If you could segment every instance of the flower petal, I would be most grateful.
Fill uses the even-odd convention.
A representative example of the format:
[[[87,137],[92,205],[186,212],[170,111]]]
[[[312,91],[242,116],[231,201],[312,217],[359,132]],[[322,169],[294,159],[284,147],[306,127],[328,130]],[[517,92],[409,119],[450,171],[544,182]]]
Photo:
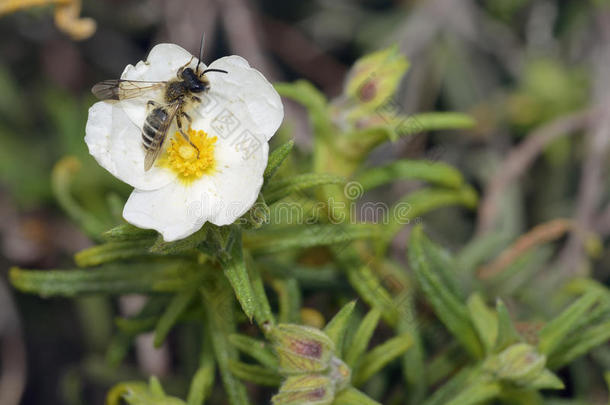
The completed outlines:
[[[215,216],[220,209],[220,205],[215,197],[214,185],[207,177],[187,186],[179,182],[173,182],[158,190],[148,191],[134,190],[130,196],[123,210],[123,217],[130,223],[140,228],[153,229],[161,233],[165,241],[172,241],[185,238],[199,230],[208,219]]]
[[[268,141],[278,129],[283,119],[284,112],[280,96],[260,72],[250,66],[246,60],[235,55],[218,59],[210,65],[208,69],[220,69],[227,70],[227,74],[212,72],[205,74],[210,82],[211,89],[208,93],[202,96],[203,104],[196,108],[198,115],[211,118],[212,134],[224,138],[229,138],[237,136],[247,130],[263,141]]]
[[[250,209],[256,201],[263,183],[263,174],[267,164],[268,150],[268,144],[265,142],[248,156],[237,146],[226,142],[218,142],[216,147],[217,171],[210,176],[215,188],[215,196],[219,201],[221,208],[209,221],[216,225],[226,225],[232,223]]]
[[[144,153],[142,145],[140,129],[132,123],[117,102],[104,101],[96,103],[90,108],[86,129],[85,141],[88,145],[89,151],[99,164],[120,180],[136,188],[143,190],[152,190],[162,187],[176,178],[168,169],[153,167],[147,172],[144,171]]]

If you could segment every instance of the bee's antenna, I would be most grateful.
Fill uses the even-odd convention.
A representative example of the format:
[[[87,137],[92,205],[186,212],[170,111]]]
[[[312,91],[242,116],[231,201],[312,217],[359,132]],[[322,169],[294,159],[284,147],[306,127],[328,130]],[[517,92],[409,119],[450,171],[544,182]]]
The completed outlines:
[[[202,74],[204,74],[208,72],[215,72],[228,73],[228,71],[220,69],[216,69],[212,68],[213,69],[207,69],[202,72]]]
[[[199,59],[196,69],[196,73],[197,72],[199,71],[199,67],[202,62],[203,53],[205,42],[205,33],[202,33],[201,44],[200,46]]]

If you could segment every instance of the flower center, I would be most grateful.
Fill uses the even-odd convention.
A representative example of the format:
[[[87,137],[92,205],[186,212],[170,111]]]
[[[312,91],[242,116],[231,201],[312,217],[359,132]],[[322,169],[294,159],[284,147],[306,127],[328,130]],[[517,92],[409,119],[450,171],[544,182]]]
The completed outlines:
[[[218,137],[208,137],[207,133],[202,130],[196,131],[189,127],[187,133],[193,146],[178,132],[176,132],[165,154],[159,161],[159,165],[169,168],[175,172],[179,179],[184,182],[188,183],[210,173],[214,170],[216,163],[214,157],[215,144]],[[193,147],[194,144],[197,148]]]

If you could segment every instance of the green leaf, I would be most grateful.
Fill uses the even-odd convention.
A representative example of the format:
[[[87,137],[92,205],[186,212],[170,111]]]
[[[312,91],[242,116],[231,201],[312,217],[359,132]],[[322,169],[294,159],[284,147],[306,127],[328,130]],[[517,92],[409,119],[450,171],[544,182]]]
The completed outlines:
[[[244,246],[256,253],[273,253],[296,248],[306,248],[315,246],[339,244],[345,242],[361,239],[373,238],[379,234],[380,229],[379,225],[369,224],[316,224],[312,225],[299,225],[276,227],[265,229],[261,229],[255,232],[249,232],[244,234]]]
[[[501,386],[498,382],[478,381],[473,384],[469,385],[456,396],[451,399],[446,405],[474,405],[483,403],[498,396],[501,391]]]
[[[445,189],[437,189],[425,188],[411,193],[393,205],[390,209],[386,218],[388,224],[385,228],[386,239],[389,240],[395,236],[406,224],[408,224],[416,218],[429,212],[442,207],[454,205],[462,205],[468,208],[472,208],[476,207],[478,197],[472,186],[466,185],[459,190]]]
[[[404,333],[389,340],[378,346],[363,356],[356,369],[352,380],[354,386],[360,386],[390,362],[396,359],[410,348],[413,343],[410,334]]]
[[[255,300],[255,294],[249,276],[244,259],[243,254],[241,238],[241,232],[235,231],[239,233],[232,244],[229,257],[221,257],[222,266],[225,275],[229,281],[244,312],[250,320],[256,312],[262,313],[261,303]]]
[[[372,399],[365,394],[358,390],[352,387],[349,387],[344,390],[338,393],[335,398],[333,405],[356,405],[354,404],[363,405],[381,405],[380,403]]]
[[[467,304],[472,322],[478,333],[479,338],[485,347],[485,352],[488,354],[492,352],[498,335],[498,318],[495,312],[488,307],[479,293],[474,293],[468,299]]]
[[[327,100],[323,93],[316,89],[314,85],[305,80],[299,80],[292,83],[277,83],[273,85],[281,96],[289,98],[301,104],[306,107],[313,129],[314,135],[318,138],[322,138],[331,139],[336,132],[327,111],[328,107]]]
[[[496,303],[497,321],[497,340],[495,344],[494,351],[497,352],[502,350],[513,344],[521,341],[522,339],[515,327],[508,311],[505,305],[501,299],[497,299]]]
[[[458,189],[463,186],[464,180],[462,174],[456,169],[451,166],[441,162],[410,160],[402,159],[384,166],[368,169],[356,177],[355,181],[359,182],[365,191],[378,187],[385,184],[401,180],[421,180],[433,184],[445,187]]]
[[[206,330],[210,335],[213,349],[230,405],[248,405],[249,401],[245,387],[230,371],[230,361],[238,361],[238,353],[236,349],[229,341],[229,336],[235,333],[236,327],[234,316],[234,297],[230,287],[223,278],[213,274],[207,282],[203,285],[202,292],[204,300],[203,305],[206,310]]]
[[[148,238],[143,240],[133,240],[117,242],[110,242],[89,248],[78,252],[75,256],[75,262],[80,267],[88,267],[97,266],[105,263],[130,259],[139,258],[150,256],[148,250],[153,241]]]
[[[335,350],[339,357],[341,357],[345,333],[351,316],[357,302],[354,300],[343,306],[343,307],[328,323],[323,330],[327,335],[335,344]]]
[[[102,236],[105,240],[114,242],[127,241],[139,240],[146,239],[154,239],[159,235],[156,231],[148,229],[142,229],[134,226],[130,224],[122,224],[107,231],[102,234]]]
[[[307,173],[301,175],[293,176],[289,178],[276,181],[269,185],[264,194],[266,202],[270,205],[296,192],[315,187],[332,184],[343,184],[347,181],[342,177],[326,173]]]
[[[300,323],[301,293],[297,280],[293,278],[287,279],[274,279],[271,284],[278,296],[279,316],[279,323]]]
[[[81,207],[71,194],[71,187],[75,176],[81,167],[81,162],[75,157],[69,156],[62,159],[55,165],[51,174],[51,182],[53,192],[58,202],[64,211],[91,237],[97,239],[107,229],[107,225]]]
[[[587,353],[594,348],[610,341],[610,321],[604,322],[587,328],[574,335],[567,338],[548,358],[548,367],[552,369],[558,369],[570,363],[579,357]]]
[[[409,242],[408,259],[419,284],[438,317],[452,334],[456,337],[469,353],[475,357],[480,358],[483,352],[482,348],[466,307],[460,300],[447,286],[443,284],[440,277],[431,271],[430,258],[426,252],[426,245],[431,243],[424,234],[421,226],[415,226],[412,231]]]
[[[177,322],[180,316],[186,309],[196,295],[196,289],[188,289],[183,291],[182,291],[175,295],[159,319],[156,325],[154,337],[154,346],[158,348],[162,345],[171,329]]]
[[[278,361],[269,344],[265,342],[244,335],[236,334],[229,335],[229,341],[239,350],[255,359],[268,368],[274,370],[278,368]]]
[[[540,332],[539,337],[539,343],[538,347],[540,352],[547,355],[553,354],[553,352],[573,329],[583,315],[584,316],[600,298],[601,293],[598,291],[590,291],[582,296],[559,315],[548,323],[545,326]]]
[[[290,140],[277,148],[269,154],[268,163],[263,175],[265,184],[266,185],[276,172],[284,161],[288,156],[292,150],[294,145],[294,141]]]
[[[12,268],[10,272],[11,283],[22,292],[34,293],[44,296],[71,296],[82,294],[104,293],[113,295],[131,293],[162,292],[174,292],[199,283],[199,275],[193,271],[193,262],[174,260],[173,261],[149,263],[136,263],[127,265],[113,264],[94,269],[80,270],[56,270],[40,271]]]
[[[369,265],[363,263],[356,249],[351,246],[344,247],[338,246],[333,246],[332,249],[335,256],[342,269],[344,270],[351,286],[357,291],[359,296],[369,305],[380,310],[385,321],[391,325],[395,325],[400,315],[397,305],[391,295],[382,284],[378,277],[371,269]]]
[[[202,334],[201,352],[199,360],[199,366],[190,384],[187,400],[187,405],[203,405],[204,401],[211,393],[214,385],[215,375],[215,366],[214,353],[212,345],[210,333],[207,330],[203,329]]]
[[[527,387],[531,389],[537,389],[535,390],[546,389],[564,389],[565,387],[563,382],[554,374],[548,370],[544,369],[538,376],[528,383]]]
[[[259,325],[271,324],[271,325],[275,324],[275,318],[270,306],[265,290],[262,278],[257,266],[251,256],[248,252],[244,252],[248,273],[252,286],[254,302],[256,303],[254,316]]]
[[[229,363],[229,367],[234,376],[242,380],[265,386],[279,386],[281,382],[282,378],[277,372],[260,366],[231,360]]]
[[[346,353],[345,360],[348,365],[353,368],[364,353],[368,345],[381,316],[381,312],[376,308],[374,308],[369,311],[360,324]]]

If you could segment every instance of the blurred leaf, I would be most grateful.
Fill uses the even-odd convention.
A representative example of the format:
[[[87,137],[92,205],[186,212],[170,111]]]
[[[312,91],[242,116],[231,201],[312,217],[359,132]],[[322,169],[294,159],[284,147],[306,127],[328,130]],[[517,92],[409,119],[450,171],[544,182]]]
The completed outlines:
[[[341,177],[330,174],[320,173],[308,173],[300,175],[294,176],[287,179],[279,180],[275,181],[269,185],[264,194],[266,202],[270,205],[294,193],[310,188],[317,187],[323,185],[335,184],[340,185],[345,183],[345,179]]]
[[[414,271],[417,280],[427,298],[434,309],[435,313],[452,334],[459,340],[469,353],[475,357],[480,358],[483,351],[476,332],[472,324],[466,306],[451,291],[447,286],[443,284],[437,274],[433,273],[430,266],[430,259],[426,252],[426,245],[431,243],[424,234],[421,226],[416,226],[412,231],[409,243],[408,256],[409,262]]]
[[[348,365],[353,368],[361,358],[367,347],[381,316],[379,309],[374,308],[369,311],[360,324],[346,353],[345,360]]]
[[[343,306],[341,310],[330,320],[324,329],[324,331],[330,339],[334,342],[337,355],[340,356],[343,349],[343,343],[347,326],[348,326],[350,318],[355,307],[357,301],[352,301]]]
[[[410,348],[413,343],[410,334],[404,333],[389,340],[379,345],[364,355],[358,364],[353,377],[353,385],[357,386],[361,385],[389,363],[397,358]]]
[[[494,347],[498,334],[498,318],[495,312],[487,307],[480,294],[475,293],[469,297],[467,304],[472,321],[485,348],[485,353],[490,353]]]
[[[11,282],[16,288],[24,292],[34,293],[44,296],[72,296],[82,294],[104,293],[112,295],[132,293],[161,292],[175,292],[198,282],[199,275],[194,271],[192,263],[185,261],[173,260],[175,261],[126,264],[112,264],[93,269],[81,270],[54,270],[40,271],[12,268],[9,274]]]
[[[276,372],[260,366],[245,363],[237,361],[229,361],[229,367],[234,376],[242,380],[265,386],[271,386],[275,387],[280,385],[282,379],[280,375]]]
[[[239,350],[257,360],[268,368],[271,369],[278,369],[278,362],[276,357],[270,348],[268,343],[243,335],[233,334],[229,336],[229,341]]]
[[[365,191],[392,182],[402,180],[422,180],[437,185],[452,188],[460,188],[464,181],[461,173],[456,169],[442,162],[422,161],[407,160],[402,159],[381,167],[376,167],[368,169],[355,178],[359,182]]]
[[[193,289],[188,289],[178,293],[174,296],[165,310],[158,320],[155,329],[154,342],[154,346],[158,348],[162,345],[171,329],[177,322],[180,315],[184,312],[195,296],[197,290]]]
[[[592,291],[585,294],[576,301],[555,318],[546,324],[544,328],[540,331],[539,338],[539,350],[544,354],[551,355],[573,329],[574,325],[578,322],[580,318],[588,312],[591,308],[600,298],[600,292],[596,291]]]
[[[302,225],[284,226],[275,228],[263,229],[250,233],[245,233],[244,238],[244,246],[250,250],[257,253],[274,253],[284,250],[334,244],[360,239],[373,238],[379,233],[379,226],[372,224],[314,224],[312,225]]]
[[[273,151],[269,154],[267,166],[263,175],[265,184],[263,187],[267,185],[269,181],[280,167],[284,161],[292,151],[295,142],[291,140],[278,147]]]
[[[514,325],[509,313],[505,305],[501,299],[497,299],[496,304],[497,320],[497,339],[495,345],[494,351],[499,351],[504,349],[509,346],[522,340]]]

